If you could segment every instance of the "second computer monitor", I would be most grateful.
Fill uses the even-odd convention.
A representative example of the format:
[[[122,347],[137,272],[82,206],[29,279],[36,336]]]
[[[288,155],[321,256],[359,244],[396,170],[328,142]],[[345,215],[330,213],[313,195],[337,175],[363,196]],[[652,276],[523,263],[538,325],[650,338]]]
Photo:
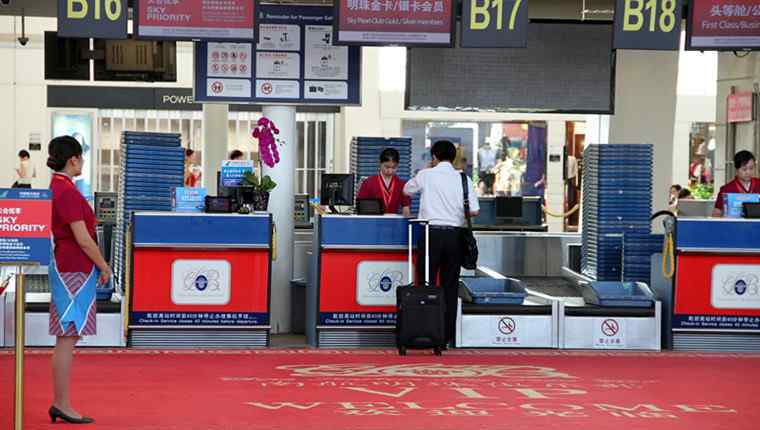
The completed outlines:
[[[324,206],[353,206],[354,200],[354,174],[323,174],[321,177],[321,190],[320,203]]]
[[[522,197],[496,197],[495,202],[495,216],[497,223],[504,223],[515,224],[520,222],[523,216],[523,201]]]

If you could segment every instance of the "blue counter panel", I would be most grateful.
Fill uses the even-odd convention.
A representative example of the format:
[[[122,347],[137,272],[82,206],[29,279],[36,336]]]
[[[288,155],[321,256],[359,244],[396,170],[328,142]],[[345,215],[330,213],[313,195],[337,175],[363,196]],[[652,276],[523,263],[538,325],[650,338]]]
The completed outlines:
[[[738,219],[734,220],[701,218],[697,219],[688,219],[680,218],[677,224],[677,232],[676,245],[678,249],[693,249],[697,248],[714,250],[723,249],[727,251],[736,250],[746,250],[757,249],[760,253],[760,220],[750,220]]]
[[[137,246],[146,244],[155,245],[160,244],[173,245],[228,245],[269,246],[271,237],[270,216],[240,215],[176,214],[171,213],[163,214],[138,214],[134,215],[134,242]]]
[[[400,217],[391,217],[329,216],[321,218],[321,246],[349,245],[370,246],[408,246],[408,220]]]

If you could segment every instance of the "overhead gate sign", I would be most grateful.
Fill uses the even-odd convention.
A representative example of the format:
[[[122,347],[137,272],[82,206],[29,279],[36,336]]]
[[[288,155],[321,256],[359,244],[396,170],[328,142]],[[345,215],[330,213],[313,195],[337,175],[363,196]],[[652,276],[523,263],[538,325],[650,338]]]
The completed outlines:
[[[690,6],[690,15],[687,27],[687,49],[694,50],[729,50],[760,49],[760,0],[737,0],[733,1],[717,0],[692,0]]]
[[[255,0],[136,0],[134,16],[135,34],[138,38],[180,40],[254,41],[254,28]]]
[[[453,0],[338,0],[338,5],[335,9],[338,15],[335,25],[335,44],[368,46],[371,45],[432,46],[453,46],[454,24]]]

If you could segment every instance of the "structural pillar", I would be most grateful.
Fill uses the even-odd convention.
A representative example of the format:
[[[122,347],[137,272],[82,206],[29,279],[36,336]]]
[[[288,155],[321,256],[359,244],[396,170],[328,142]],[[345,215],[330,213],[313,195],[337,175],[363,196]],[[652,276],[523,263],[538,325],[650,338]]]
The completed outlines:
[[[277,185],[270,195],[268,210],[273,216],[276,229],[276,237],[277,251],[276,260],[272,262],[271,285],[271,300],[270,321],[272,333],[285,333],[291,330],[290,318],[291,308],[291,282],[293,271],[294,204],[295,190],[295,171],[297,151],[296,120],[296,108],[292,106],[268,106],[263,108],[263,115],[272,121],[276,125],[280,132],[277,136],[284,144],[278,147],[281,161],[272,168],[263,166],[263,175],[269,175]]]
[[[615,114],[610,118],[609,135],[609,144],[652,144],[654,148],[653,185],[653,211],[668,209],[668,193],[672,181],[678,64],[679,55],[678,51],[670,52],[635,51],[617,50],[617,57],[615,95]]]
[[[207,190],[208,195],[217,195],[217,172],[221,168],[221,164],[228,156],[228,123],[229,105],[225,104],[203,104],[203,172],[202,181],[203,185]]]

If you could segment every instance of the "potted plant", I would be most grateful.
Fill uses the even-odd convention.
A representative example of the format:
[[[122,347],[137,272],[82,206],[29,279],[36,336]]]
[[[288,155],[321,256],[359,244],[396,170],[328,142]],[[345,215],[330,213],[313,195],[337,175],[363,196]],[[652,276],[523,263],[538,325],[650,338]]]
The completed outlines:
[[[278,185],[273,181],[269,175],[265,175],[260,178],[254,173],[249,172],[244,175],[242,186],[247,188],[248,187],[252,188],[249,192],[253,193],[253,211],[267,211],[270,192]]]

